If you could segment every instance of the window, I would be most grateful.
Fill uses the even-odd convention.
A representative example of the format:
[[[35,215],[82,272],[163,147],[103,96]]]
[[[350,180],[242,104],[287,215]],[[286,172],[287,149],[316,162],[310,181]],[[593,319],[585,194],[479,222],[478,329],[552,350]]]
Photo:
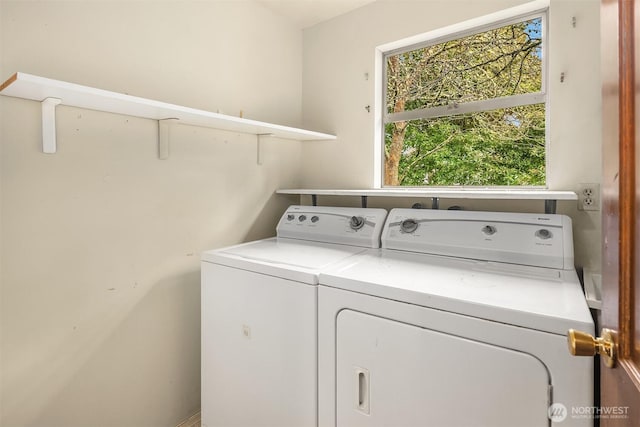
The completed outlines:
[[[383,53],[382,135],[384,151],[383,184],[389,186],[546,186],[546,118],[545,63],[543,53],[545,38],[546,16],[544,12],[526,14],[449,33],[398,48]]]

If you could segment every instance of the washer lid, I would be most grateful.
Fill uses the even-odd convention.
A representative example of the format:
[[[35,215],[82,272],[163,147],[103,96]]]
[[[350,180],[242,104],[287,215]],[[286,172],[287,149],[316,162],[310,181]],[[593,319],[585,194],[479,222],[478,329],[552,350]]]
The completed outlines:
[[[365,251],[367,248],[283,238],[269,238],[216,250],[205,251],[201,257],[202,261],[223,265],[310,284],[318,284],[319,270],[355,254]]]
[[[542,331],[564,335],[571,328],[593,331],[594,326],[575,271],[516,265],[413,253],[391,250],[369,250],[362,254],[339,263],[322,272],[320,276],[320,284],[380,297]]]

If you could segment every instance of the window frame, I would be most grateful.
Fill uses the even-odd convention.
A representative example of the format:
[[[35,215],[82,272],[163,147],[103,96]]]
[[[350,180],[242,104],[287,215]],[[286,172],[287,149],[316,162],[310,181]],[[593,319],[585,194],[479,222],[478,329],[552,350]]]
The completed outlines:
[[[375,108],[376,114],[374,135],[375,139],[374,166],[374,188],[453,188],[462,190],[466,188],[476,190],[480,188],[494,189],[498,188],[537,189],[547,189],[549,181],[550,126],[548,78],[548,38],[549,0],[538,0],[532,2],[476,18],[387,44],[376,47],[376,81]],[[419,186],[391,186],[383,185],[384,169],[385,125],[394,122],[452,116],[518,106],[545,103],[545,186],[433,186],[429,185]],[[411,51],[520,22],[537,18],[541,18],[542,44],[542,74],[541,91],[463,103],[424,108],[394,113],[387,112],[387,57]]]

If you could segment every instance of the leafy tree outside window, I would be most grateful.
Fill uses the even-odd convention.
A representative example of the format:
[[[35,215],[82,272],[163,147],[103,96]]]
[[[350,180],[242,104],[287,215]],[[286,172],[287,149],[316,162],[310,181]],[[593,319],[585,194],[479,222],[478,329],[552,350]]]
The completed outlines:
[[[411,47],[385,54],[386,102],[384,121],[384,184],[388,186],[545,186],[546,144],[545,115],[546,99],[544,75],[543,44],[544,14],[520,19],[513,22],[439,40],[427,45]]]

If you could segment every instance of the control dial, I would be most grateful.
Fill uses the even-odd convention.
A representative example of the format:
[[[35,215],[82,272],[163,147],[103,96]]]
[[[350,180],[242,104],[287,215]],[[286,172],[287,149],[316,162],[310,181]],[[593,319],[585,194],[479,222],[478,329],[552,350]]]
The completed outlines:
[[[552,237],[552,233],[547,229],[540,229],[534,234],[539,238],[545,240],[550,238]]]
[[[288,214],[287,216],[287,220],[290,221],[291,221],[295,219],[295,215],[293,214]]]
[[[307,219],[306,215],[299,215],[298,219],[300,223],[301,222],[302,222],[306,220]]]
[[[311,221],[312,223],[316,223],[319,219],[319,217],[315,215],[311,217]]]
[[[487,225],[482,228],[482,231],[485,235],[490,236],[496,233],[497,231],[496,227],[489,225]]]
[[[418,227],[418,222],[414,219],[406,219],[401,222],[400,227],[403,232],[408,233],[413,233]]]
[[[352,216],[350,219],[350,228],[354,230],[358,230],[362,228],[363,227],[365,223],[365,219],[363,217],[359,216]]]

